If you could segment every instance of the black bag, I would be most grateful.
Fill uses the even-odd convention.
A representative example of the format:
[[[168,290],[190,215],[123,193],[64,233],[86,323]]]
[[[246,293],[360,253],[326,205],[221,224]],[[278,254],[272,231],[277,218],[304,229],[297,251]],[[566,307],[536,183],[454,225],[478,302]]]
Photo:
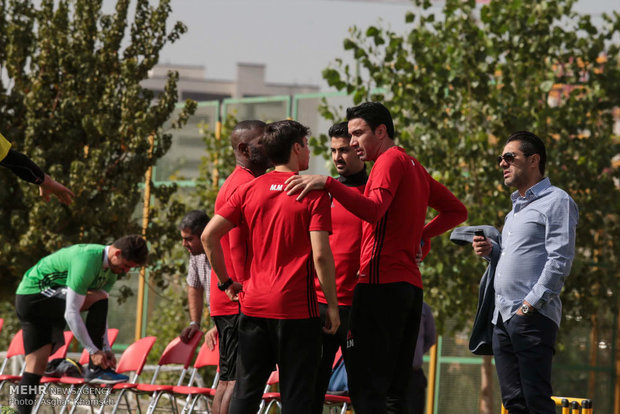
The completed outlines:
[[[48,362],[44,375],[50,377],[57,377],[66,376],[79,378],[83,378],[83,370],[81,366],[75,361],[69,358],[57,358]]]

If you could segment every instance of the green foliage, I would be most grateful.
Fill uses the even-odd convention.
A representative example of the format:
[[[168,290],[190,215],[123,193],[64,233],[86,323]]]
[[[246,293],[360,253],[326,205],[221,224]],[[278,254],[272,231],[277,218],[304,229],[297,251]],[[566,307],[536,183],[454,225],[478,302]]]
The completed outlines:
[[[148,325],[146,335],[156,336],[157,340],[154,345],[148,357],[147,364],[156,365],[168,343],[180,334],[183,329],[188,325],[188,317],[187,300],[185,278],[184,277],[171,280],[167,288],[163,293],[154,311]],[[160,372],[157,383],[168,384],[177,382],[180,370],[174,370],[167,372]],[[201,320],[202,331],[205,332],[213,326],[210,318],[208,312],[204,312],[202,322]],[[209,369],[204,369],[199,373],[206,378],[213,378],[216,369]],[[187,253],[185,250],[185,260],[187,263]],[[200,349],[201,342],[196,352]]]
[[[574,0],[554,0],[542,2],[494,1],[481,7],[470,1],[447,0],[441,14],[433,14],[428,1],[415,0],[416,9],[404,16],[410,30],[402,35],[377,26],[362,30],[354,26],[342,45],[354,58],[355,70],[338,58],[323,74],[328,84],[352,95],[356,104],[366,100],[382,100],[393,113],[399,143],[424,164],[432,175],[455,193],[469,208],[468,225],[489,224],[501,229],[505,215],[510,209],[509,189],[504,187],[495,160],[501,151],[504,139],[512,132],[527,129],[546,140],[548,155],[547,170],[552,183],[570,193],[580,207],[580,220],[577,232],[577,254],[563,294],[565,325],[572,325],[601,309],[617,309],[618,275],[620,244],[620,193],[614,180],[620,178],[620,170],[611,166],[611,157],[620,152],[618,137],[613,134],[613,110],[619,103],[620,74],[617,39],[620,31],[620,15],[603,15],[604,24],[597,29],[589,17],[572,11]],[[440,328],[445,317],[456,318],[455,330],[462,328],[475,312],[479,280],[485,264],[476,258],[470,248],[453,246],[444,235],[433,241],[433,248],[422,269],[426,299],[438,313]],[[343,117],[324,105],[323,112],[331,112],[331,120]]]
[[[164,91],[157,96],[140,85],[157,62],[163,45],[177,40],[187,29],[179,21],[167,30],[166,23],[171,12],[170,0],[162,0],[154,6],[147,0],[136,0],[134,13],[129,13],[130,0],[118,0],[113,14],[103,14],[101,1],[81,0],[44,0],[40,2],[10,0],[0,2],[0,65],[4,70],[0,85],[0,131],[12,142],[15,149],[27,154],[50,175],[73,190],[76,195],[75,201],[69,208],[55,201],[45,204],[38,196],[36,187],[17,179],[5,170],[0,171],[0,215],[4,218],[0,224],[0,278],[5,296],[11,295],[24,272],[40,258],[66,245],[81,242],[107,243],[124,234],[140,232],[140,224],[136,219],[136,209],[143,197],[141,188],[146,170],[167,152],[171,143],[171,136],[160,131],[171,114],[177,100],[177,73],[170,73]],[[162,225],[180,212],[178,206],[174,205],[161,214],[160,221],[147,229],[155,261],[162,250],[160,242],[170,238],[171,226]],[[177,187],[154,188],[152,196],[165,204]],[[179,127],[195,107],[195,103],[188,101],[180,116],[172,123]],[[154,150],[149,154],[149,135],[155,138]]]
[[[1,334],[0,335],[0,349],[7,350],[10,342],[14,334],[18,332],[21,327],[15,313],[15,308],[14,301],[0,301],[0,315],[4,320]]]
[[[181,333],[181,332],[188,324],[187,298],[186,291],[185,278],[180,278],[170,284],[160,299],[147,329],[147,335],[157,336],[158,339],[154,346],[152,351],[149,356],[149,363],[157,363],[164,349],[169,342]],[[201,325],[205,333],[211,326],[211,321],[207,312],[204,312]]]
[[[206,147],[207,156],[203,158],[200,168],[200,174],[197,181],[196,190],[197,203],[211,216],[213,215],[215,200],[220,187],[228,176],[232,173],[236,165],[233,149],[230,140],[230,136],[237,123],[236,118],[232,115],[228,115],[222,124],[219,137],[214,128],[204,124],[200,126]]]
[[[201,125],[201,134],[203,135],[207,154],[202,160],[199,176],[194,187],[182,189],[163,202],[160,199],[152,209],[153,220],[150,224],[151,228],[157,227],[162,234],[165,227],[171,227],[169,237],[160,241],[162,259],[156,268],[151,266],[150,291],[157,295],[158,304],[147,325],[147,334],[158,336],[158,341],[151,355],[155,355],[154,364],[168,342],[178,335],[188,322],[188,308],[185,287],[185,276],[187,272],[188,253],[182,246],[177,227],[181,217],[189,211],[195,209],[204,209],[209,216],[213,216],[215,200],[220,186],[235,168],[235,160],[230,140],[230,133],[238,121],[230,115],[223,124],[219,136],[216,132],[217,126]],[[202,325],[206,332],[211,323],[208,312],[204,312]]]

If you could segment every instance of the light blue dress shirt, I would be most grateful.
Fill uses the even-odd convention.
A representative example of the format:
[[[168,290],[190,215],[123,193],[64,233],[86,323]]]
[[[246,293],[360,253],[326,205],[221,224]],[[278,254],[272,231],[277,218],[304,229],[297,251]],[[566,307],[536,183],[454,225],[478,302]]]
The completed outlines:
[[[540,313],[560,325],[562,306],[559,296],[565,280],[570,272],[575,250],[575,237],[578,218],[578,207],[571,197],[564,191],[552,185],[547,177],[528,189],[522,198],[517,190],[511,196],[513,208],[506,218],[502,233],[501,252],[495,276],[495,310],[492,323],[497,322],[499,312],[503,321],[509,320],[521,306],[524,300],[533,306]]]

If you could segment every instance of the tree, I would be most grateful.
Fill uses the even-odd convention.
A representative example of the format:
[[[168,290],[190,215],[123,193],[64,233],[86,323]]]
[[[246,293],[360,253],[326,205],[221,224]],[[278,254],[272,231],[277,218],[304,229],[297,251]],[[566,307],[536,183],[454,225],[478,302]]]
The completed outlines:
[[[218,126],[214,128],[205,124],[200,125],[201,131],[206,147],[207,155],[202,161],[200,168],[200,174],[197,180],[197,190],[196,195],[198,198],[197,202],[205,208],[211,217],[214,212],[215,200],[221,186],[225,180],[232,173],[236,166],[236,161],[230,139],[232,131],[237,123],[236,117],[232,115],[227,115],[224,121],[219,128],[219,133],[216,133]]]
[[[511,132],[523,129],[534,131],[546,141],[548,153],[547,171],[553,183],[571,194],[580,208],[576,258],[563,295],[566,322],[588,317],[601,307],[617,307],[620,193],[613,180],[620,177],[620,172],[612,167],[612,155],[620,153],[620,146],[613,132],[613,111],[619,104],[620,70],[618,66],[618,45],[613,42],[620,30],[620,15],[604,16],[603,28],[594,27],[589,15],[580,15],[572,10],[573,0],[491,2],[478,8],[475,1],[447,0],[440,16],[430,11],[430,1],[415,0],[418,11],[407,13],[406,20],[412,27],[404,36],[374,25],[365,30],[353,27],[343,47],[352,53],[357,71],[340,59],[322,73],[329,84],[354,96],[355,103],[370,99],[382,100],[392,112],[399,135],[398,142],[421,161],[435,178],[449,187],[469,207],[468,225],[489,223],[501,229],[505,215],[510,209],[509,189],[503,186],[496,161],[505,139]],[[476,294],[483,265],[470,250],[453,247],[446,236],[433,241],[433,248],[423,270],[427,298],[441,316],[456,317],[458,330],[471,318],[476,308]],[[323,113],[330,119],[342,119],[343,112],[324,106]]]
[[[67,245],[80,242],[106,243],[124,234],[141,232],[136,208],[141,202],[145,172],[170,148],[171,136],[162,132],[161,127],[170,117],[177,99],[177,74],[170,72],[165,90],[157,95],[139,85],[157,62],[162,47],[177,40],[187,29],[179,21],[171,28],[165,27],[171,11],[169,0],[162,0],[154,7],[146,0],[136,0],[133,17],[129,18],[130,0],[118,0],[113,13],[103,14],[101,0],[44,0],[39,2],[11,0],[0,2],[0,63],[3,75],[0,81],[0,129],[16,149],[27,154],[48,173],[73,190],[76,195],[75,203],[68,207],[52,201],[47,205],[39,199],[36,188],[17,180],[10,174],[0,171],[0,186],[6,190],[0,193],[0,215],[4,218],[0,224],[0,279],[5,297],[12,295],[25,270],[45,255]],[[160,251],[174,225],[152,225],[147,234],[154,252]],[[153,196],[165,202],[176,189],[175,185],[153,189]],[[194,109],[195,104],[189,100],[174,123],[180,126]],[[171,208],[159,214],[173,223],[180,209]],[[149,136],[154,137],[154,146],[150,149]]]

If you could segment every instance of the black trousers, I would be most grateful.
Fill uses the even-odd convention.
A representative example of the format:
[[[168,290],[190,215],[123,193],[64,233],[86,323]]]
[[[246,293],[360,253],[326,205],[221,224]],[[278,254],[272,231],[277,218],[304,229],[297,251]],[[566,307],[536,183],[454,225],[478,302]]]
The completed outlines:
[[[551,379],[552,360],[558,327],[553,321],[539,313],[526,316],[514,315],[507,321],[502,321],[500,317],[493,331],[493,350],[503,403],[510,414],[552,414],[556,412],[554,402],[549,398],[552,394]]]
[[[305,319],[272,319],[251,317],[241,314],[239,320],[239,327],[237,371],[237,377],[229,411],[230,414],[244,414],[257,412],[266,382],[275,365],[279,365],[280,387],[283,414],[298,414],[310,413],[312,398],[321,351],[321,323],[319,318]]]
[[[59,289],[54,292],[50,290],[46,291],[49,296],[40,293],[25,295],[16,295],[16,312],[22,326],[25,355],[31,354],[46,345],[52,344],[51,354],[64,344],[64,336],[63,332],[66,322],[64,316],[66,305],[66,295],[63,290]],[[102,299],[92,304],[88,311],[85,324],[90,337],[96,347],[101,348],[103,344],[103,337],[106,333],[106,327],[108,304],[108,299]],[[25,372],[20,382],[20,391],[17,396],[17,407],[20,414],[29,414],[33,408],[37,393],[33,391],[40,382],[41,376],[30,372]]]
[[[339,347],[342,349],[343,357],[345,361],[345,367],[348,363],[348,359],[346,351],[346,344],[349,327],[349,321],[351,306],[339,306],[340,326],[334,335],[322,333],[322,354],[317,376],[313,404],[311,412],[314,414],[321,414],[323,410],[324,397],[327,390],[332,372],[335,356]],[[326,320],[327,305],[319,302],[319,310],[322,323]]]
[[[420,368],[412,368],[409,381],[407,396],[409,414],[424,414],[425,402],[426,398],[427,380],[423,370]]]
[[[348,342],[349,361],[348,376],[350,394],[356,414],[408,413],[406,394],[419,328],[423,298],[423,289],[404,282],[378,285],[358,284],[355,289],[350,324],[350,338]]]
[[[40,294],[17,295],[15,300],[16,308],[16,312],[23,330],[23,337],[25,353],[27,355],[35,351],[48,344],[52,344],[52,353],[64,344],[64,337],[63,332],[66,322],[64,315],[66,304],[64,298],[56,296],[48,297]]]
[[[64,315],[66,304],[66,294],[59,288],[54,295],[48,296],[41,294],[15,295],[16,312],[23,330],[24,346],[26,355],[35,351],[45,345],[52,344],[52,353],[64,344],[64,336],[63,332],[66,322]],[[108,308],[108,299],[102,299],[92,304],[88,310],[85,323],[89,335],[94,345],[101,349],[103,345],[106,328]]]
[[[234,381],[236,378],[236,371],[238,340],[239,318],[238,313],[233,315],[212,316],[218,331],[219,339],[219,348],[220,356],[219,361],[220,381]]]

